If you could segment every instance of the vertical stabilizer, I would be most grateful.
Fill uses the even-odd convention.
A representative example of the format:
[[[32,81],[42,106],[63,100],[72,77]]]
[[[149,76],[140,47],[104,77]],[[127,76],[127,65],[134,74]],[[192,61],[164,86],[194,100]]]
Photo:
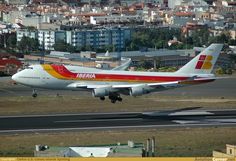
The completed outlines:
[[[187,74],[210,74],[212,71],[222,49],[223,45],[224,44],[211,44],[210,46],[205,49],[198,55],[185,65],[177,71],[176,72],[176,73]]]

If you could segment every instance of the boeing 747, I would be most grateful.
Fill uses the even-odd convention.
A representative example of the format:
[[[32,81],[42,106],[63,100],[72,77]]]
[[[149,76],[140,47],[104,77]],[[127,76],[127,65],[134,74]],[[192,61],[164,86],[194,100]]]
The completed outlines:
[[[32,65],[12,76],[12,79],[18,83],[31,87],[33,91],[32,97],[37,97],[36,89],[40,88],[49,89],[55,89],[72,90],[85,89],[90,90],[93,96],[104,100],[107,96],[113,104],[117,101],[122,101],[121,95],[139,96],[153,92],[155,92],[196,84],[211,82],[215,80],[216,78],[212,71],[224,44],[212,44],[204,50],[184,66],[175,72],[139,72],[129,71],[109,70],[105,70],[79,67],[75,66],[57,65],[44,64],[42,65]]]

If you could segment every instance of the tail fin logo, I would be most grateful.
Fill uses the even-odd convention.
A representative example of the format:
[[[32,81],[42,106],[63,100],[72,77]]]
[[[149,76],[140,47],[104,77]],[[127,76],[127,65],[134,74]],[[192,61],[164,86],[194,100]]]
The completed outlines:
[[[211,62],[213,58],[213,56],[211,55],[200,55],[199,59],[195,67],[195,69],[204,69],[208,70],[212,68],[212,63]]]

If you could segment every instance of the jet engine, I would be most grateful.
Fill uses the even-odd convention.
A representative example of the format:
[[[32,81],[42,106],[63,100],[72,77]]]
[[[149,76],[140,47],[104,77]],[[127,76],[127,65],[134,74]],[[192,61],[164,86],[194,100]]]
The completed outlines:
[[[150,93],[149,89],[146,87],[145,89],[145,86],[136,86],[138,87],[134,87],[130,88],[129,94],[132,96],[140,96],[144,94]]]
[[[94,90],[93,88],[92,95],[95,97],[102,97],[110,95],[109,94],[109,89],[105,88],[95,88]]]

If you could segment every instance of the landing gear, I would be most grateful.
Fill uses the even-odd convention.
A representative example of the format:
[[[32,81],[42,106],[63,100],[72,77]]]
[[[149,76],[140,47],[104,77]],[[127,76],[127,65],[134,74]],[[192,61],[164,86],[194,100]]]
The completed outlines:
[[[112,99],[114,100],[111,100],[111,103],[116,103],[116,100]]]
[[[109,95],[109,99],[111,100],[111,103],[116,103],[116,101],[122,102],[122,97],[121,99],[120,95],[115,94],[113,95]]]
[[[104,95],[103,97],[100,97],[100,100],[104,101],[105,99]]]
[[[108,97],[110,99],[111,103],[116,103],[116,101],[122,102],[122,97],[121,99],[120,94],[114,93],[110,93]],[[104,101],[105,100],[105,96],[100,96],[102,97],[99,97],[101,101]]]
[[[118,97],[117,100],[121,102],[122,102],[123,99],[120,97]]]
[[[34,88],[32,94],[33,99],[34,98],[38,97],[37,96],[37,92]]]

